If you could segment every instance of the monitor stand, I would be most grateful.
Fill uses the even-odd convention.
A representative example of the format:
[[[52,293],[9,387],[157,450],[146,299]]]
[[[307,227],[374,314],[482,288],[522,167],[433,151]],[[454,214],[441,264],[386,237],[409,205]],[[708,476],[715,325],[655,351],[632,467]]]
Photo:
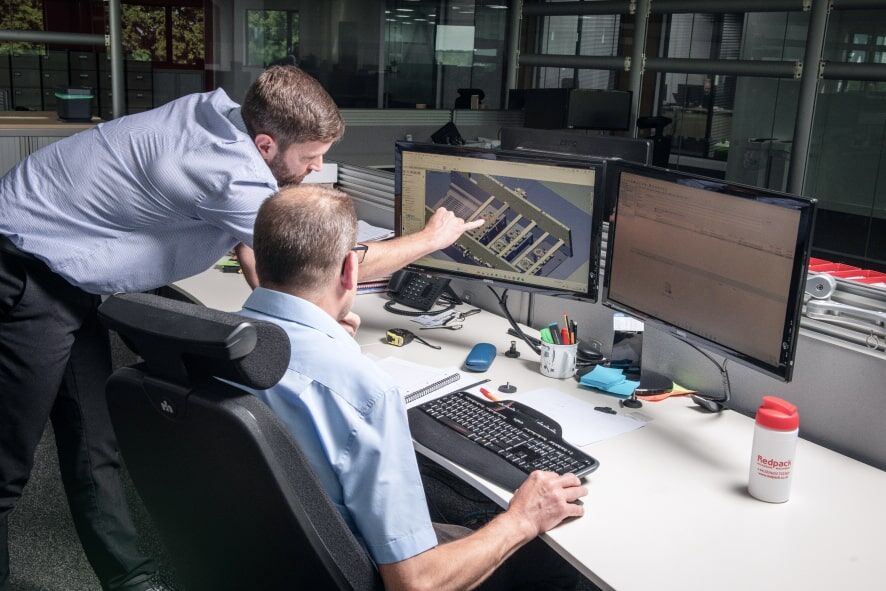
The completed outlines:
[[[637,322],[633,323],[619,319],[614,335],[610,366],[622,368],[627,379],[641,382],[629,399],[622,400],[622,405],[629,408],[640,408],[643,404],[636,396],[657,394],[669,391],[673,388],[673,382],[668,378],[657,372],[642,367],[643,334],[642,325]]]

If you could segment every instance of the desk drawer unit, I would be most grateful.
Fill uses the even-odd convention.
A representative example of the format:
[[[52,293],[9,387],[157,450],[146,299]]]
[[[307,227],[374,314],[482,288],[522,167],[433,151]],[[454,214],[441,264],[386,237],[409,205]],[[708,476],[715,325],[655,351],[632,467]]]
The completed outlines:
[[[71,84],[77,86],[87,86],[94,89],[97,85],[98,79],[96,71],[72,71],[71,80]]]
[[[41,93],[41,88],[15,88],[12,93],[13,105],[15,107],[19,107],[30,110],[39,110],[42,108]]]
[[[97,66],[96,58],[96,54],[92,52],[71,52],[69,57],[71,70],[86,71],[95,71]]]
[[[40,56],[39,60],[42,70],[45,72],[49,70],[54,71],[63,71],[67,72],[68,68],[68,59],[66,51],[54,50],[50,50],[44,55]]]
[[[62,71],[44,70],[41,75],[43,90],[54,90],[54,87],[59,86],[67,86],[69,83],[68,71]]]
[[[152,90],[152,76],[150,72],[140,71],[130,71],[126,73],[126,86],[127,90]]]
[[[40,65],[39,56],[28,54],[12,54],[10,60],[12,70],[27,69],[31,69],[38,70]]]
[[[153,96],[151,92],[147,92],[134,90],[127,92],[127,104],[130,113],[135,112],[135,109],[144,110],[149,109],[153,107]]]
[[[12,74],[12,83],[17,88],[39,88],[41,85],[39,69],[13,69]]]

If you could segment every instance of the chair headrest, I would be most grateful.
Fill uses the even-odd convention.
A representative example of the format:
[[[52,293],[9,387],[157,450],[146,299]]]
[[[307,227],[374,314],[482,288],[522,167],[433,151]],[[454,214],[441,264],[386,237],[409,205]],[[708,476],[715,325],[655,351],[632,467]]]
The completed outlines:
[[[151,373],[159,377],[184,385],[194,385],[214,377],[222,378],[255,389],[268,389],[279,381],[287,369],[290,357],[290,345],[285,331],[275,324],[149,294],[124,294],[110,297],[98,309],[99,318],[108,328],[117,332],[125,343],[137,354],[143,358]]]

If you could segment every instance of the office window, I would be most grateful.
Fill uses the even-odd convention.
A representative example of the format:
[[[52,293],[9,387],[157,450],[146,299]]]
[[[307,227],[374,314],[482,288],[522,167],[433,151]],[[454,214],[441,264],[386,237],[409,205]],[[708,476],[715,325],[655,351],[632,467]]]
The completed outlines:
[[[22,30],[29,31],[44,30],[43,0],[0,0],[0,30]],[[0,47],[0,54],[38,51],[42,53],[44,45],[42,44],[15,42],[1,42]]]
[[[404,108],[453,108],[459,89],[478,89],[483,91],[482,108],[500,109],[506,57],[507,4],[499,0],[436,1],[428,0],[387,0],[384,4],[385,72],[384,82],[385,106]]]
[[[246,10],[246,65],[255,66],[266,66],[271,63],[289,56],[297,56],[299,39],[299,12],[291,10]]]
[[[819,213],[817,217],[816,244],[821,256],[882,269],[886,268],[886,81],[826,80],[819,81],[804,192],[819,199]],[[830,16],[823,56],[828,62],[883,63],[883,54],[886,50],[886,10],[866,10],[862,11],[833,11]]]
[[[601,56],[618,56],[619,34],[621,22],[621,15],[589,15],[587,16],[558,16],[544,17],[537,33],[536,52],[542,54]],[[583,69],[543,67],[537,67],[533,77],[533,88],[560,88],[613,89],[617,75],[615,71]]]
[[[205,60],[204,15],[202,3],[192,2],[179,2],[174,5],[163,6],[152,4],[123,3],[121,19],[124,51],[127,59],[138,61],[150,61],[156,66],[202,66]]]

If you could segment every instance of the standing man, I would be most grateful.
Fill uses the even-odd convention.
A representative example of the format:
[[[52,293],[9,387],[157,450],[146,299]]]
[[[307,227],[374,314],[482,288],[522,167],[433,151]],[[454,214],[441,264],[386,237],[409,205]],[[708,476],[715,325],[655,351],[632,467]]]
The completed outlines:
[[[101,294],[149,290],[201,272],[237,244],[249,277],[252,229],[258,206],[281,185],[300,182],[309,172],[320,168],[324,154],[343,134],[344,124],[333,101],[315,79],[290,66],[269,68],[251,86],[241,108],[221,90],[187,96],[148,112],[118,119],[49,145],[27,158],[0,179],[0,505],[0,591],[8,589],[9,565],[7,545],[7,519],[30,476],[35,450],[49,419],[53,424],[63,482],[78,535],[104,590],[161,591],[169,588],[157,577],[155,564],[136,550],[136,536],[122,492],[117,445],[104,399],[104,383],[110,372],[109,338],[95,316]],[[465,230],[475,228],[442,209],[431,218],[426,231],[417,236],[369,246],[364,275],[381,275],[451,243]]]
[[[588,493],[575,475],[534,471],[514,494],[508,509],[477,531],[431,523],[409,431],[403,398],[389,376],[363,354],[351,335],[360,321],[350,310],[356,293],[359,255],[355,249],[356,219],[350,198],[339,192],[312,185],[286,188],[262,205],[255,226],[257,270],[261,285],[248,299],[241,314],[278,324],[287,332],[291,346],[291,359],[285,376],[271,389],[255,392],[288,427],[341,515],[375,560],[386,589],[471,589],[483,583],[483,589],[571,589],[577,584],[577,574],[537,537],[567,518],[582,516],[584,507],[573,502]],[[310,227],[310,232],[292,230]]]

